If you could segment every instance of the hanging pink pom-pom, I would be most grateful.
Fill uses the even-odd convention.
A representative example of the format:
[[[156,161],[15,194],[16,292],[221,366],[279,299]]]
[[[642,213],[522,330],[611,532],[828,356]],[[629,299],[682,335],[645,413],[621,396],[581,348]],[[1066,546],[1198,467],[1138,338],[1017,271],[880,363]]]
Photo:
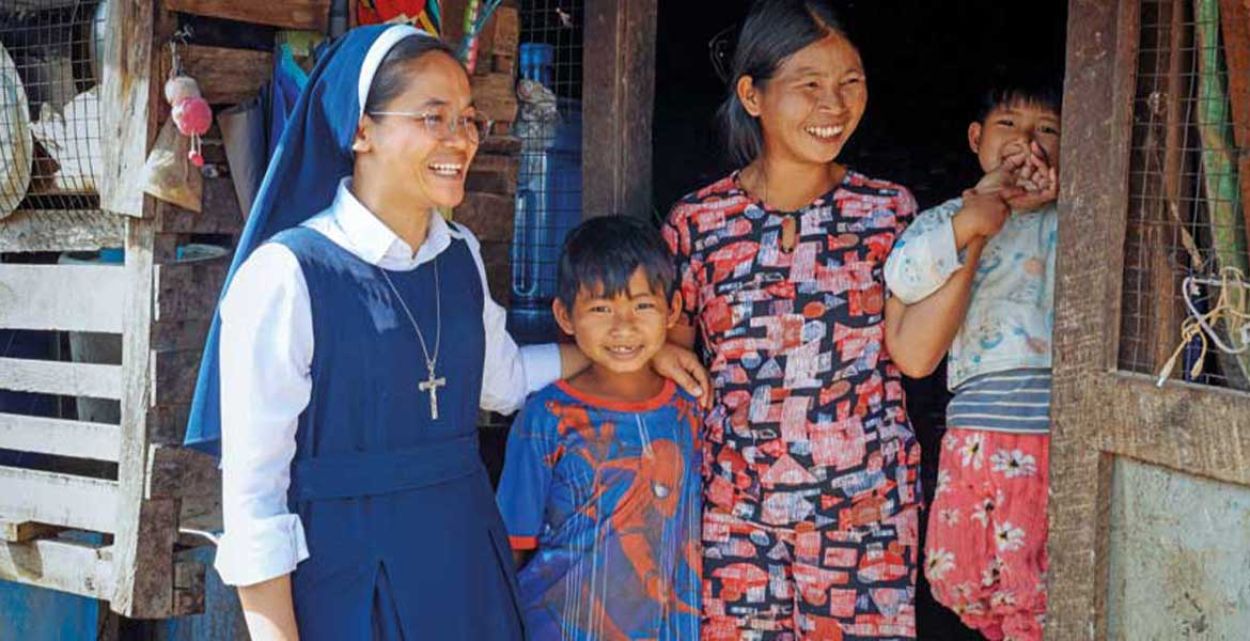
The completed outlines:
[[[203,156],[197,151],[193,150],[188,153],[188,158],[192,164],[198,168],[204,166],[205,162]]]
[[[180,133],[184,135],[202,135],[207,133],[212,123],[212,112],[207,102],[201,97],[182,99],[173,105],[172,117]]]

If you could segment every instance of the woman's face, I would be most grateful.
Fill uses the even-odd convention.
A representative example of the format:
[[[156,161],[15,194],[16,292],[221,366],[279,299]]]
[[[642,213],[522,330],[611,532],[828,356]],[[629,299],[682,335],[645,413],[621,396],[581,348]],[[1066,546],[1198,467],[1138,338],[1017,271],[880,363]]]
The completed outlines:
[[[762,88],[747,77],[739,79],[738,94],[749,114],[758,118],[763,131],[764,151],[769,157],[802,162],[827,164],[835,159],[860,122],[867,103],[866,79],[858,51],[843,35],[832,34],[794,53],[781,64],[772,78]]]
[[[457,120],[475,115],[469,80],[462,66],[448,54],[435,51],[403,64],[406,90],[380,109],[387,112],[404,112],[412,115],[367,115],[362,119],[355,147],[359,168],[371,173],[370,181],[387,185],[388,191],[423,209],[451,208],[463,202],[467,171],[478,147],[478,140]]]

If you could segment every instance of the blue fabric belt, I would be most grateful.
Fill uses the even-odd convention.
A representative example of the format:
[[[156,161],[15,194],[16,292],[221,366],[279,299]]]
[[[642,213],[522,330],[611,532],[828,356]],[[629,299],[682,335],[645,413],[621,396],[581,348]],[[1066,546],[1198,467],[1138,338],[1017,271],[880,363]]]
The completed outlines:
[[[478,437],[474,435],[408,449],[383,452],[332,454],[296,461],[292,465],[292,493],[294,501],[315,501],[363,497],[411,490],[439,484],[480,473],[485,470],[478,452]]]

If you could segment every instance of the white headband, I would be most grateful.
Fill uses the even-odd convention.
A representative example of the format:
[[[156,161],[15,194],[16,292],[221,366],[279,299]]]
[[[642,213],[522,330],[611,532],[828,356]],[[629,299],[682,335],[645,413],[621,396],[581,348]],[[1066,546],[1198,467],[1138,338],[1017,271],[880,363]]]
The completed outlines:
[[[358,96],[361,114],[357,117],[363,116],[366,103],[376,73],[384,58],[395,45],[402,39],[413,36],[434,37],[432,34],[409,25],[395,25],[386,29],[372,44],[363,62],[358,83]]]

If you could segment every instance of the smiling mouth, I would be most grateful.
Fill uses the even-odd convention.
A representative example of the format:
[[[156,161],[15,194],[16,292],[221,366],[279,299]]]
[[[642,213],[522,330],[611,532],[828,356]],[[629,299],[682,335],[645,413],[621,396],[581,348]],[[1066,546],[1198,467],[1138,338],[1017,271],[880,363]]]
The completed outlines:
[[[841,136],[846,127],[842,125],[835,125],[831,126],[814,126],[808,127],[804,130],[814,137],[823,141],[832,141]]]
[[[611,346],[604,349],[614,357],[624,359],[631,358],[641,353],[643,350],[642,346]]]
[[[464,171],[464,163],[432,163],[427,166],[435,175],[446,178],[458,178],[462,176]]]

